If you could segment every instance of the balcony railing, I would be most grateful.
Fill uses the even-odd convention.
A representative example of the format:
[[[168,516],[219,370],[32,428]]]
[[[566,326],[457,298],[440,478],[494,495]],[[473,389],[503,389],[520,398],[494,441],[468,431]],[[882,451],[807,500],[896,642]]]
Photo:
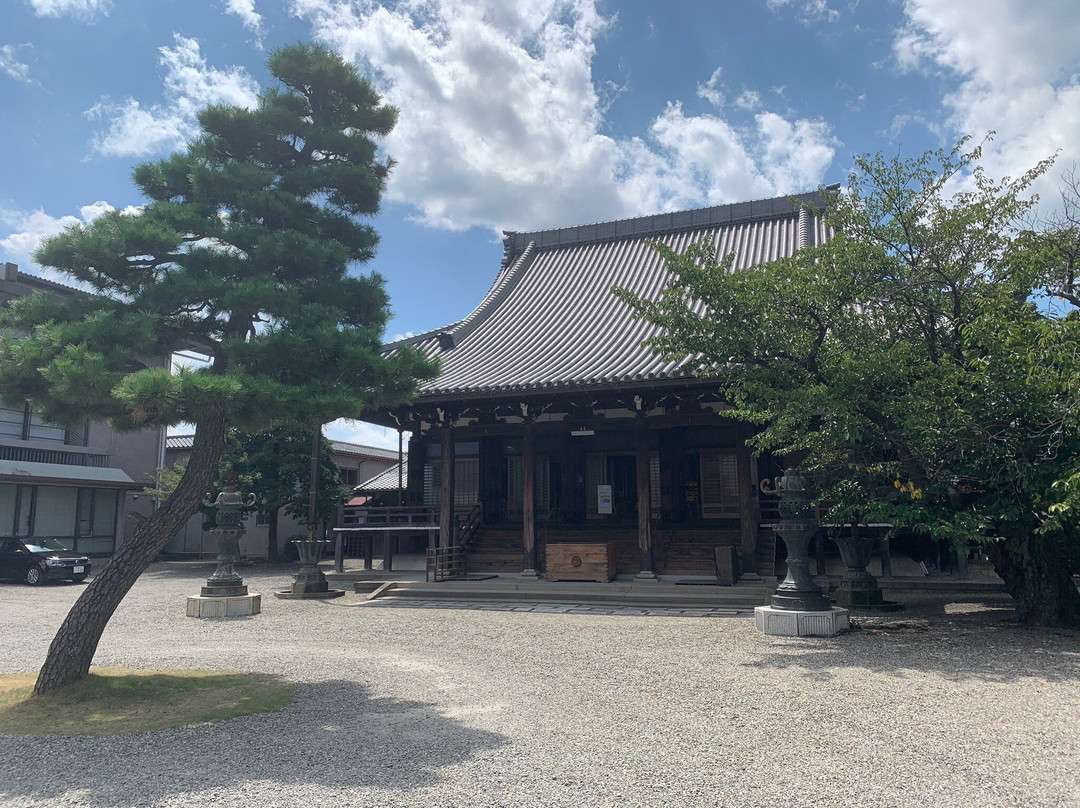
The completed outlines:
[[[381,529],[407,528],[411,526],[420,526],[439,525],[439,511],[438,507],[422,506],[397,506],[375,507],[354,506],[343,508],[342,528],[358,528]]]
[[[109,456],[105,454],[99,454],[35,448],[23,446],[0,446],[0,460],[16,462],[27,462],[96,467],[107,467]]]

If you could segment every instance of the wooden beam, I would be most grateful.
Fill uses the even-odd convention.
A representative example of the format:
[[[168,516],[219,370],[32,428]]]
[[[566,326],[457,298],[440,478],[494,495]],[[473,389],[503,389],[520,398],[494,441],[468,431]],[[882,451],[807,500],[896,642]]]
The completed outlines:
[[[752,466],[750,452],[744,441],[740,440],[736,448],[736,470],[739,495],[738,499],[741,537],[740,546],[741,566],[744,578],[757,578],[757,538],[759,529],[758,518],[754,494],[756,483],[752,477]]]
[[[647,428],[646,419],[642,416],[637,419],[639,426],[636,438],[636,449],[635,453],[636,465],[638,540],[640,554],[640,563],[639,578],[655,578],[651,528],[651,511],[649,455],[649,434]]]
[[[442,427],[441,440],[440,537],[440,547],[449,547],[456,543],[454,527],[454,445],[452,428],[448,424]]]
[[[534,423],[532,419],[527,417],[522,429],[523,441],[522,451],[523,477],[522,503],[523,507],[523,529],[522,533],[523,543],[523,577],[537,577],[537,556],[535,538],[535,474]]]

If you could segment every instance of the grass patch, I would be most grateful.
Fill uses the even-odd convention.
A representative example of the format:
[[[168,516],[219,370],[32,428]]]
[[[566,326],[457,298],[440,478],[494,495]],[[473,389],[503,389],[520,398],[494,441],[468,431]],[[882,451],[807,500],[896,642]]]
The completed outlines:
[[[39,696],[32,695],[37,673],[0,676],[0,733],[26,735],[85,735],[98,736],[142,733],[278,710],[292,703],[296,690],[295,684],[273,675],[197,670],[144,671],[119,668],[94,668],[85,681]]]

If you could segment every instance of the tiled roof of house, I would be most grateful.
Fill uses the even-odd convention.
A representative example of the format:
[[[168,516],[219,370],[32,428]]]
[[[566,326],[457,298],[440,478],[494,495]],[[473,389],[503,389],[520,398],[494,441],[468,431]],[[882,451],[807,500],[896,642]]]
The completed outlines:
[[[718,258],[735,253],[734,266],[739,269],[789,256],[800,247],[820,244],[831,236],[819,212],[823,200],[819,192],[556,230],[505,234],[503,267],[490,290],[472,313],[453,324],[388,345],[388,351],[407,343],[442,361],[442,375],[421,385],[420,398],[444,398],[470,394],[572,389],[681,377],[680,363],[666,362],[640,343],[657,332],[653,325],[631,318],[630,309],[610,292],[617,285],[643,296],[657,296],[671,278],[660,256],[648,246],[650,241],[660,242],[679,252],[704,238],[713,242]]]
[[[354,488],[354,491],[369,494],[391,491],[397,491],[399,487],[399,464],[395,464]],[[401,465],[401,474],[400,479],[403,484],[407,484],[408,476],[408,459],[406,455]]]
[[[189,450],[193,448],[193,443],[194,435],[189,434],[187,435],[168,435],[166,438],[166,449],[172,450],[177,449],[187,449]]]
[[[62,283],[20,270],[14,263],[4,262],[2,266],[3,272],[3,280],[9,283],[17,284],[27,287],[27,292],[39,290],[54,291],[66,296],[92,293],[83,289]]]
[[[331,442],[335,453],[381,459],[397,460],[398,456],[397,450],[391,449],[387,449],[335,440]]]

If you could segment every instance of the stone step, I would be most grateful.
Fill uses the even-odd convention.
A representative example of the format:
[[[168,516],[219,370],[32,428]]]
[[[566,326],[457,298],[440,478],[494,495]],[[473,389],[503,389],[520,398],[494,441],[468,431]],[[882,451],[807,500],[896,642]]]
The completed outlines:
[[[605,584],[571,583],[551,583],[503,578],[484,582],[452,581],[430,584],[419,582],[401,582],[383,592],[382,599],[459,600],[506,600],[665,606],[750,608],[766,603],[772,590],[761,582],[725,587],[713,585],[680,585],[672,583],[616,582]]]

